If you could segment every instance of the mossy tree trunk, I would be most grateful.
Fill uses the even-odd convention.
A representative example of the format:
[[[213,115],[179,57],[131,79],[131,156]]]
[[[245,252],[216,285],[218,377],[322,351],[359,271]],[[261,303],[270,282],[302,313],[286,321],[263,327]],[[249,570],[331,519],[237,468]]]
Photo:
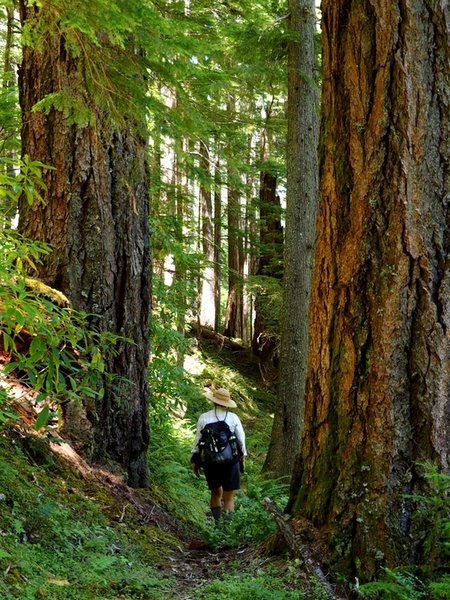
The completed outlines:
[[[317,103],[317,87],[314,82],[315,68],[314,34],[316,17],[314,0],[289,0],[289,29],[294,34],[288,45],[288,113],[286,217],[284,259],[284,286],[280,354],[279,395],[276,408],[270,445],[264,469],[278,476],[291,476],[295,457],[299,449],[303,426],[304,402],[308,345],[308,328],[307,321],[314,253],[315,229],[318,196],[317,155],[318,122]]]
[[[277,179],[275,175],[267,171],[261,171],[259,182],[259,251],[257,259],[256,275],[281,279],[282,275],[283,251],[283,228],[281,222],[281,204],[280,199],[276,192]],[[273,363],[278,361],[277,351],[278,339],[267,327],[268,311],[266,306],[267,298],[265,293],[258,293],[255,297],[255,315],[253,327],[252,350],[259,362],[261,372],[266,380],[271,380],[268,374],[278,370]],[[270,157],[266,156],[266,161]]]
[[[322,4],[324,77],[323,98],[321,198],[310,321],[310,354],[307,379],[305,425],[301,454],[296,463],[288,508],[295,514],[302,514],[327,531],[341,572],[365,579],[375,577],[380,566],[406,564],[415,551],[411,534],[411,504],[404,495],[417,490],[421,480],[417,462],[430,459],[448,471],[450,455],[450,355],[449,192],[450,187],[449,58],[449,7],[431,0],[390,1],[324,0]]]
[[[97,401],[91,412],[94,439],[93,460],[113,459],[125,468],[130,486],[145,486],[148,482],[146,452],[149,441],[147,368],[149,352],[149,317],[150,295],[147,154],[146,142],[136,123],[125,120],[114,130],[101,110],[92,105],[84,82],[84,55],[75,58],[66,51],[62,34],[56,29],[50,29],[39,49],[25,46],[19,75],[20,101],[23,116],[22,153],[56,168],[43,174],[48,190],[44,194],[45,202],[28,206],[24,199],[20,204],[20,231],[32,239],[45,241],[53,245],[53,252],[38,265],[38,276],[47,284],[63,291],[76,309],[82,309],[93,315],[89,320],[103,330],[128,338],[117,343],[113,351],[106,351],[104,357],[106,367],[103,398]],[[97,126],[71,124],[64,112],[51,107],[46,113],[32,110],[35,104],[49,94],[66,91],[91,105]],[[20,3],[22,24],[42,25],[48,17],[46,4],[41,10],[25,2]]]

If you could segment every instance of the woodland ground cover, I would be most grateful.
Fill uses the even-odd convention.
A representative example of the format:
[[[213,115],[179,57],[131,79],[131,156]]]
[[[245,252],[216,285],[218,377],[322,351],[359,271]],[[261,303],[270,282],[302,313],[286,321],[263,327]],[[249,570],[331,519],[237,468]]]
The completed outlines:
[[[118,598],[213,598],[221,590],[221,598],[303,599],[301,589],[304,585],[299,567],[283,560],[277,568],[254,546],[276,529],[260,502],[267,495],[279,500],[281,506],[286,500],[286,490],[282,482],[262,479],[259,472],[270,433],[272,394],[258,384],[253,365],[241,355],[206,344],[191,353],[189,361],[191,373],[182,384],[183,396],[178,404],[160,402],[153,412],[152,440],[149,458],[152,481],[150,490],[142,494],[152,511],[166,509],[168,521],[158,517],[151,523],[145,521],[133,505],[103,485],[100,479],[85,479],[74,464],[69,464],[51,451],[50,443],[58,433],[42,435],[29,431],[18,419],[3,425],[0,441],[0,596],[5,599],[20,598],[25,600],[37,598],[94,600]],[[239,412],[246,426],[250,453],[242,491],[237,498],[235,519],[229,528],[214,530],[208,515],[208,495],[204,481],[195,479],[191,471],[189,462],[195,419],[208,404],[201,394],[203,384],[212,379],[228,386],[239,404]],[[3,391],[2,414],[6,414],[7,397]],[[244,374],[233,363],[243,364]],[[188,550],[190,543],[200,548]]]

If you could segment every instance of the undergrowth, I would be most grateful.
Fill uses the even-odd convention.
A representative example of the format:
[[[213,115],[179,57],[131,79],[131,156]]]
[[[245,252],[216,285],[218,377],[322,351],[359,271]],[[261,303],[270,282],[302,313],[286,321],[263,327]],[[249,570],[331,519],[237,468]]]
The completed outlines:
[[[2,436],[0,441],[0,571],[3,576],[0,580],[0,598],[7,600],[17,598],[24,600],[43,598],[51,600],[95,600],[159,598],[164,591],[170,588],[170,581],[161,576],[154,566],[156,557],[161,557],[169,548],[167,539],[161,540],[160,531],[146,527],[145,535],[134,535],[139,526],[135,521],[120,522],[121,508],[99,490],[91,488],[50,456],[44,439],[13,439]]]
[[[237,573],[216,581],[207,584],[196,591],[195,598],[199,600],[211,600],[218,597],[222,600],[234,600],[238,598],[241,600],[306,600],[306,596],[298,589],[299,582],[294,580],[293,584],[281,577],[279,573],[273,569],[260,568],[253,572],[245,572]]]
[[[412,523],[416,530],[416,535],[420,540],[418,551],[421,556],[415,564],[395,569],[385,569],[384,576],[377,581],[371,582],[361,586],[359,593],[362,597],[380,600],[439,600],[450,599],[450,578],[449,574],[450,560],[450,475],[439,472],[436,466],[428,463],[418,465],[428,488],[421,494],[409,495],[408,498],[417,504]]]

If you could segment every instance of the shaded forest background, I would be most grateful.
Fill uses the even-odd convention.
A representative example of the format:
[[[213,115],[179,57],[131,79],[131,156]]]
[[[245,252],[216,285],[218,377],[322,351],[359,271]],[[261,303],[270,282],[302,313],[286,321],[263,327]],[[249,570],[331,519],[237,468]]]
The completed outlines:
[[[176,542],[194,543],[184,527],[198,529],[213,549],[220,541],[210,532],[187,464],[193,423],[204,407],[203,386],[226,385],[240,405],[252,447],[246,493],[231,532],[219,532],[231,547],[266,538],[273,529],[260,503],[267,494],[289,511],[297,549],[310,547],[314,561],[331,573],[332,584],[305,576],[307,560],[279,565],[282,587],[264,595],[275,583],[268,570],[240,582],[252,597],[350,597],[448,598],[448,435],[449,427],[448,264],[448,8],[429,1],[411,3],[323,2],[322,16],[311,1],[211,2],[1,2],[2,86],[0,92],[1,147],[0,196],[2,370],[5,383],[1,406],[5,490],[22,472],[38,479],[23,461],[49,469],[56,436],[69,441],[78,458],[71,461],[91,487],[93,476],[106,488],[91,493],[121,498],[120,526],[130,505],[137,523],[149,523],[157,510],[156,526],[176,539],[159,539],[153,526],[142,541],[164,553],[164,573]],[[15,555],[33,539],[67,537],[83,554],[94,542],[88,533],[68,533],[62,525],[68,509],[38,501],[34,513],[20,508],[32,492],[26,483],[13,497],[5,493],[5,530],[14,543],[0,552],[5,574],[4,592],[28,597],[108,597],[109,585],[119,597],[151,597],[169,589],[147,570],[143,583],[135,571],[132,590],[120,573],[114,581],[104,574],[120,561],[105,558],[111,540],[104,531],[90,566],[97,575],[86,583],[85,596],[76,595],[64,560],[60,572],[47,566],[50,542],[39,559],[27,545],[31,559],[47,565],[37,577]],[[11,380],[26,399],[18,411],[38,433],[30,436],[11,409]],[[141,565],[143,546],[128,531],[125,545]],[[256,554],[276,553],[291,535],[285,533]],[[201,593],[205,582],[184,572],[180,581]],[[131,487],[149,489],[141,506]],[[230,598],[239,591],[230,566]],[[40,487],[41,495],[52,494],[48,480]],[[114,481],[88,464],[109,470]],[[172,555],[175,573],[183,560]],[[383,580],[360,588],[360,581]]]

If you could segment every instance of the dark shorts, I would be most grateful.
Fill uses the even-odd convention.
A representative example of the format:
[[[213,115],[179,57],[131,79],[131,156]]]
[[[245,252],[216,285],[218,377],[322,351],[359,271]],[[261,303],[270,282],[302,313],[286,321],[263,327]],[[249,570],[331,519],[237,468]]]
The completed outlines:
[[[231,491],[240,489],[240,472],[239,463],[228,465],[204,465],[204,471],[209,490],[211,490],[222,487],[224,491]]]

